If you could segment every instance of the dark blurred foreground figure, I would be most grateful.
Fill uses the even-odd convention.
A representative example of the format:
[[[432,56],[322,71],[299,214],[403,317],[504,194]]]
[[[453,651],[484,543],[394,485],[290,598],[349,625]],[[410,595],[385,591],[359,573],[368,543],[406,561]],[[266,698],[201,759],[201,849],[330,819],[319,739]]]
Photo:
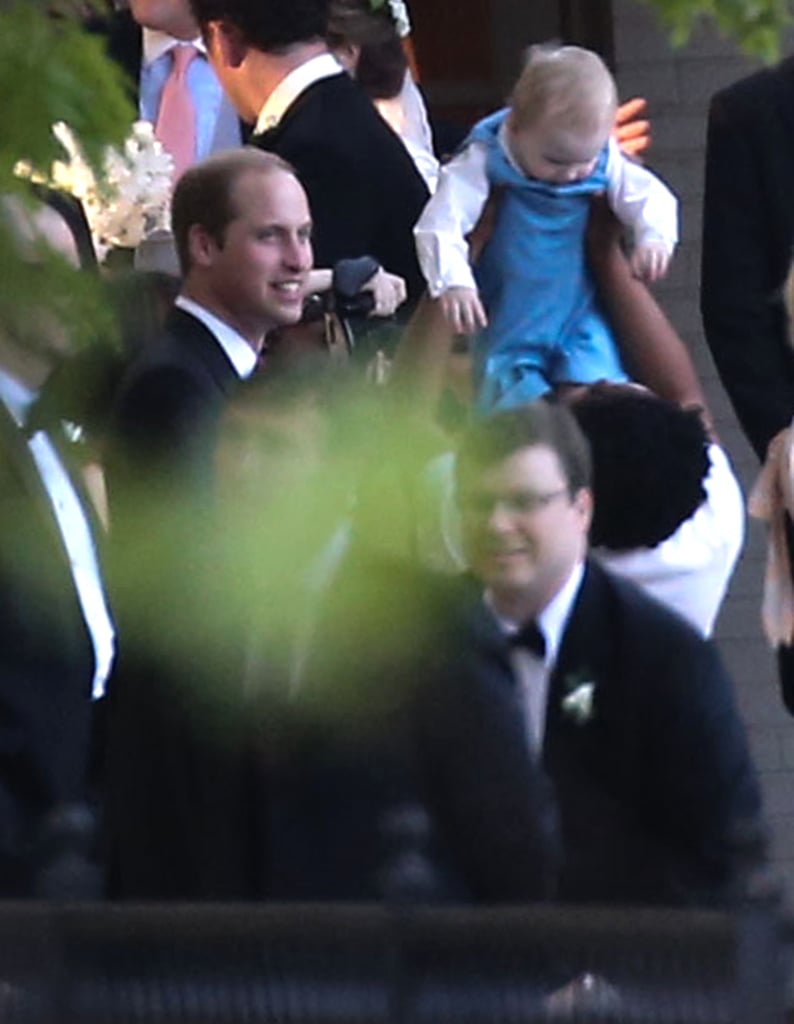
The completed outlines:
[[[95,882],[90,879],[94,835],[89,809],[93,738],[99,703],[113,662],[115,634],[105,595],[99,548],[102,530],[74,457],[75,424],[68,431],[57,416],[38,423],[38,400],[54,369],[71,351],[67,332],[42,301],[42,309],[27,309],[16,319],[8,313],[0,327],[0,588],[2,599],[0,694],[3,710],[0,731],[0,894],[4,899],[39,895],[69,897],[95,895]],[[20,257],[34,274],[43,244],[78,266],[78,249],[74,234],[53,207],[27,208],[8,198],[0,209],[18,239]],[[77,842],[82,882],[74,875],[69,882],[55,862],[73,839]]]
[[[517,695],[530,746],[552,782],[560,817],[563,849],[557,896],[566,901],[718,904],[737,896],[745,869],[763,864],[765,842],[758,785],[730,684],[714,648],[676,615],[587,558],[587,536],[593,514],[587,445],[567,409],[537,404],[491,417],[475,425],[464,439],[458,458],[457,477],[467,555],[474,578],[460,580],[458,600],[470,616],[456,635],[455,657],[469,659],[482,683]]]

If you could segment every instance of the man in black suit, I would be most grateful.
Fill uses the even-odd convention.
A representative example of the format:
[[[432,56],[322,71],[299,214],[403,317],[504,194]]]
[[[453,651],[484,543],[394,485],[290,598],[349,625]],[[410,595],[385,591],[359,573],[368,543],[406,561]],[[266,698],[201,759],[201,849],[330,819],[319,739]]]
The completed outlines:
[[[44,299],[40,310],[4,308],[0,334],[0,604],[0,700],[3,708],[0,732],[0,897],[19,898],[36,895],[88,895],[88,891],[55,893],[45,880],[56,865],[47,862],[56,849],[45,845],[65,840],[54,835],[70,822],[79,824],[90,800],[92,751],[96,712],[113,661],[115,634],[107,603],[99,555],[100,526],[60,419],[45,423],[38,415],[49,378],[71,347],[59,319],[48,316]],[[61,215],[49,206],[31,209],[5,196],[0,213],[10,224],[29,275],[39,258],[36,246],[44,243],[78,266],[77,241]],[[90,827],[80,839],[84,856],[93,853]]]
[[[704,200],[701,305],[706,338],[722,380],[741,425],[759,459],[764,460],[770,440],[791,422],[794,411],[794,350],[782,292],[791,267],[794,230],[794,60],[791,56],[772,68],[762,69],[714,95],[709,113]],[[778,648],[778,666],[783,702],[789,711],[794,714],[794,647],[785,644]],[[789,551],[794,551],[794,529],[787,519]]]
[[[315,227],[315,261],[319,267],[334,266],[338,260],[370,255],[387,271],[405,279],[410,300],[416,300],[423,289],[411,231],[428,197],[427,189],[402,143],[380,117],[370,100],[331,55],[325,42],[328,0],[190,0],[205,39],[210,59],[227,93],[244,121],[255,124],[253,144],[282,156],[295,166],[309,195]]]
[[[523,707],[528,741],[551,779],[559,810],[563,852],[557,895],[564,900],[638,903],[719,902],[735,896],[744,869],[760,862],[764,847],[757,782],[730,685],[713,647],[680,618],[586,558],[592,507],[589,457],[585,440],[566,408],[537,404],[496,415],[471,427],[458,454],[458,485],[468,559],[475,578],[461,584],[456,598],[464,623],[458,633],[459,658],[468,650],[479,659],[484,684],[515,690]]]
[[[222,408],[238,382],[253,373],[267,333],[275,327],[299,321],[312,259],[311,222],[306,195],[291,167],[277,156],[247,148],[219,153],[190,169],[177,185],[172,204],[172,222],[184,281],[162,338],[144,348],[122,382],[116,412],[116,442],[108,469],[123,476],[144,474],[148,488],[156,478],[166,487],[181,486],[187,475],[198,485],[211,481],[214,434]]]
[[[791,264],[794,229],[794,58],[789,58],[772,68],[763,69],[715,94],[709,112],[704,200],[701,305],[706,337],[724,385],[744,431],[760,460],[764,458],[770,439],[790,423],[794,410],[794,356],[781,292]]]
[[[230,737],[219,730],[218,687],[233,700],[242,670],[232,656],[243,656],[230,637],[224,651],[208,652],[206,639],[215,611],[204,553],[214,549],[202,531],[208,524],[214,480],[213,458],[221,414],[243,378],[253,373],[267,331],[299,320],[312,257],[310,216],[306,195],[289,165],[273,154],[247,148],[217,154],[189,169],[178,182],[172,204],[172,222],[185,281],[161,336],[148,343],[130,367],[119,390],[107,463],[114,576],[118,598],[121,643],[119,668],[110,690],[108,820],[113,894],[125,897],[168,898],[231,897],[246,883],[242,866],[230,864],[226,843],[244,858],[245,844],[234,844],[222,822],[229,822],[243,793],[237,784],[221,785],[224,771],[237,772],[238,762],[225,756]]]

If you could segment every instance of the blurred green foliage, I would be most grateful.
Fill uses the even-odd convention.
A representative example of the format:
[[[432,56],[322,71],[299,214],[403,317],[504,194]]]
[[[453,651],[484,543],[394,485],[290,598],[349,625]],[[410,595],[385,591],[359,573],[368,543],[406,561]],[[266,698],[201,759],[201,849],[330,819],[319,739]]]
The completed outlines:
[[[0,192],[29,196],[29,186],[14,175],[14,167],[21,158],[45,168],[63,154],[50,129],[54,122],[65,120],[83,142],[89,160],[95,164],[104,145],[120,143],[136,115],[124,89],[122,72],[105,57],[102,39],[83,30],[82,19],[91,9],[93,4],[71,0],[0,0],[0,146]],[[33,308],[51,312],[70,329],[77,345],[112,334],[112,322],[98,281],[69,272],[60,261],[49,259],[33,273],[29,266],[16,260],[6,224],[0,219],[0,322],[8,328],[24,319],[24,311]]]
[[[734,38],[745,53],[768,62],[775,61],[779,57],[781,36],[792,23],[792,5],[790,0],[642,0],[657,11],[661,22],[669,33],[674,45],[684,45],[691,33],[704,18],[711,18],[724,35]]]

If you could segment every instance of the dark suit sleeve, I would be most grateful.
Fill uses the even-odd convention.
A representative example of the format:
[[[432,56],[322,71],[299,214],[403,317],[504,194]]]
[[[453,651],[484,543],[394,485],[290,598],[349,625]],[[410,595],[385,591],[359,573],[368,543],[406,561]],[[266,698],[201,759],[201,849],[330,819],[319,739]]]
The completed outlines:
[[[730,94],[717,94],[709,112],[703,216],[701,307],[706,338],[721,378],[743,428],[760,459],[764,457],[768,441],[789,422],[794,411],[794,362],[787,338],[780,290],[782,275],[777,281],[772,237],[780,228],[769,222],[770,182],[766,176],[764,163],[770,159],[760,148],[756,123],[763,118],[763,95],[753,104]]]
[[[688,632],[670,647],[665,668],[647,694],[645,755],[647,759],[648,807],[653,807],[659,833],[671,844],[670,859],[678,878],[670,879],[685,900],[700,902],[729,902],[740,893],[745,874],[763,865],[766,847],[758,781],[749,752],[746,733],[734,701],[733,688],[713,646]]]
[[[119,404],[116,417],[116,446],[114,450],[123,467],[125,480],[131,485],[153,486],[177,493],[186,484],[204,485],[208,483],[212,475],[212,450],[205,440],[208,411],[206,398],[191,375],[177,368],[154,369],[141,375],[128,390]],[[111,459],[111,476],[116,461]]]

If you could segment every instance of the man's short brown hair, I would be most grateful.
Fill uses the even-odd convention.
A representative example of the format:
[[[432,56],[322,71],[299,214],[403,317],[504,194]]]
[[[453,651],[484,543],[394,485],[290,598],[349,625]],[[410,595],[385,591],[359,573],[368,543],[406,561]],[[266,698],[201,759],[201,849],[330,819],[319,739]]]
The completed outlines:
[[[472,477],[511,456],[521,449],[538,446],[548,447],[557,456],[570,496],[574,495],[583,488],[591,488],[592,466],[589,445],[574,416],[568,408],[539,399],[533,402],[511,409],[498,411],[473,422],[464,435],[458,450],[456,466],[457,487],[460,491],[462,481],[471,481]]]
[[[267,174],[277,171],[284,171],[297,177],[293,167],[277,155],[248,146],[217,153],[189,168],[178,180],[171,203],[172,229],[182,274],[186,275],[190,268],[189,235],[192,226],[201,225],[211,236],[219,247],[223,246],[227,225],[239,215],[234,199],[235,187],[238,180],[249,171],[257,171]]]

